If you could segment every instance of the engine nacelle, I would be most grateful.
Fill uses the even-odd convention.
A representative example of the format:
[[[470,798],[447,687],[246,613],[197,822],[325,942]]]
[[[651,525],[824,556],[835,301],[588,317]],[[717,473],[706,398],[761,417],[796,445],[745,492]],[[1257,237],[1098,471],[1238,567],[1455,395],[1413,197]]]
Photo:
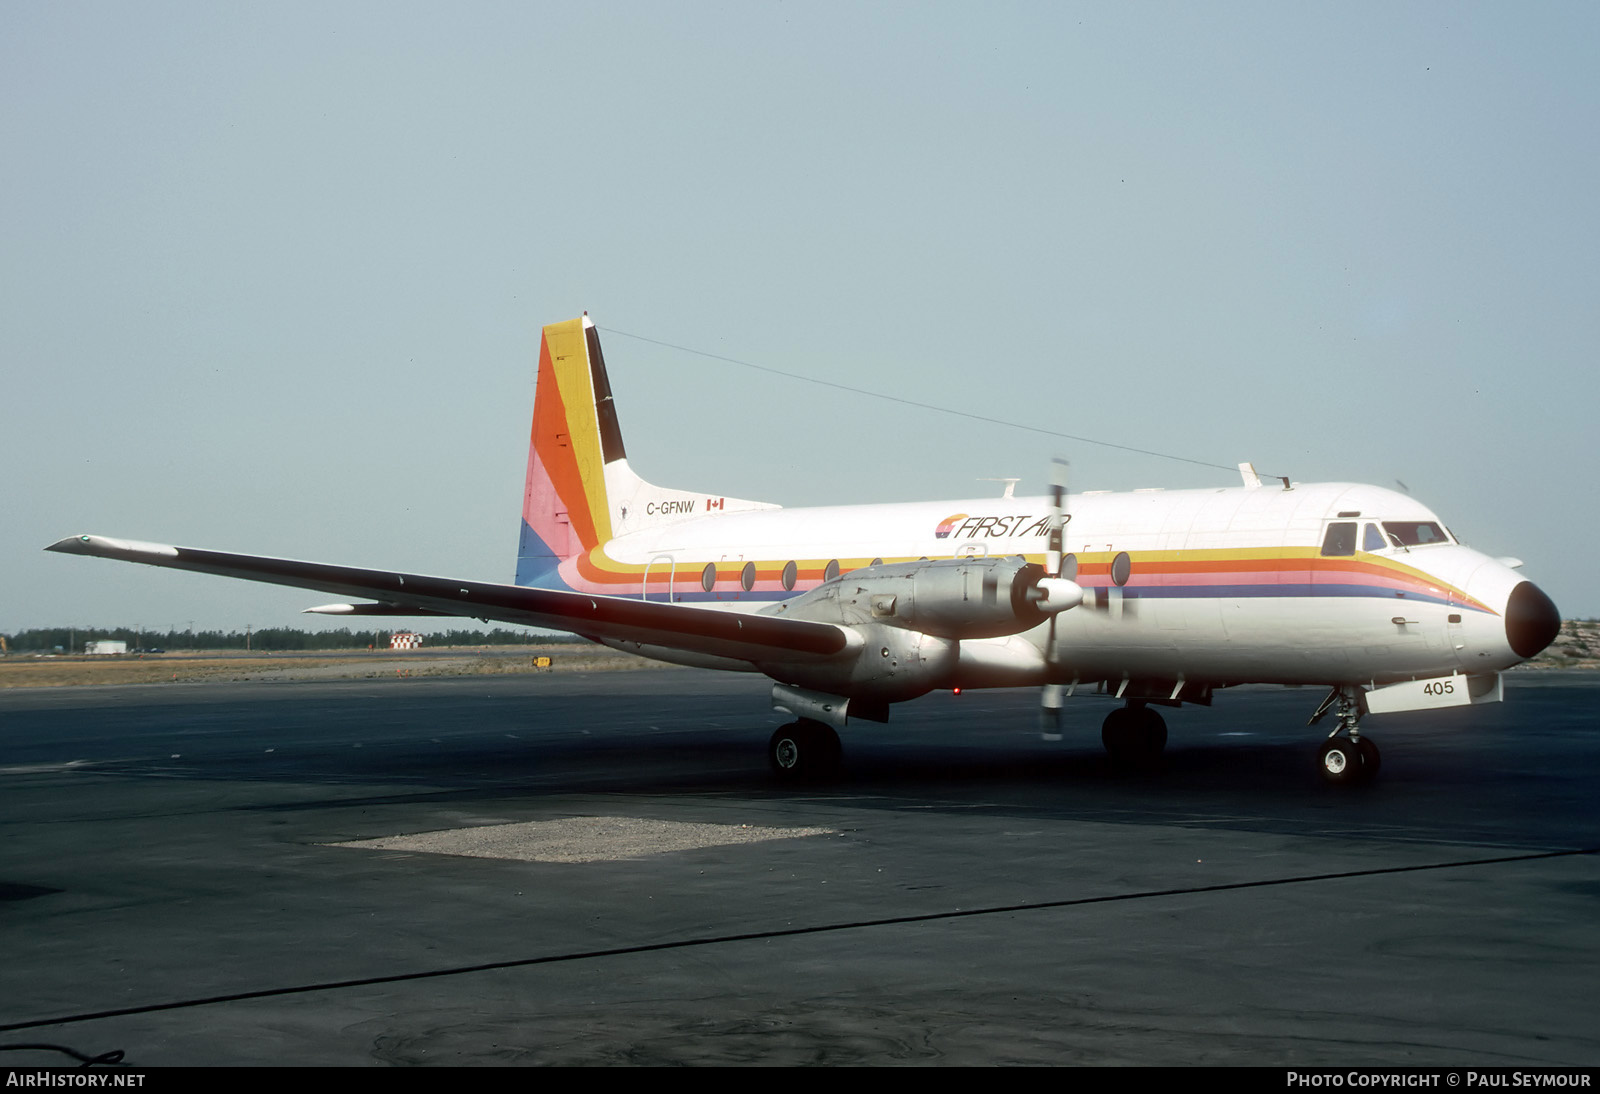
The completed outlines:
[[[1003,637],[1029,630],[1082,600],[1083,590],[1072,581],[1047,577],[1043,568],[1016,557],[923,561],[868,567],[839,577],[801,596],[768,608],[765,613],[845,626],[861,638],[848,655],[823,661],[757,664],[759,669],[779,681],[840,697],[886,703],[900,702],[955,683],[962,639]]]
[[[877,624],[954,639],[999,637],[1024,632],[1045,621],[1050,613],[1072,606],[1081,598],[1081,591],[1072,582],[1047,578],[1043,568],[1015,557],[999,558],[984,557],[912,562],[870,567],[846,574],[772,610],[772,614],[850,626]]]
[[[904,701],[952,684],[959,659],[960,641],[909,629],[878,624],[854,625],[853,629],[863,640],[849,657],[811,663],[757,664],[761,671],[779,681],[850,699],[890,703]]]

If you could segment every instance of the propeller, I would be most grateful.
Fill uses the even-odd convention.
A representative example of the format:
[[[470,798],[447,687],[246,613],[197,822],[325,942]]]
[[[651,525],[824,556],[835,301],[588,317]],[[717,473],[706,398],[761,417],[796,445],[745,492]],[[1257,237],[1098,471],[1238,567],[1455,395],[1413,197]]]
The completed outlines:
[[[1048,579],[1060,580],[1063,558],[1064,510],[1069,464],[1058,458],[1052,461],[1050,480],[1050,504],[1048,514],[1048,537],[1045,567]],[[1063,698],[1063,685],[1052,681],[1044,685],[1041,698],[1041,736],[1045,741],[1061,741],[1060,717]],[[1049,618],[1045,653],[1047,666],[1053,671],[1057,663],[1057,612],[1052,612]]]
[[[1045,564],[1046,576],[1039,585],[1052,591],[1044,603],[1051,612],[1048,624],[1045,657],[1051,678],[1058,663],[1057,614],[1073,606],[1118,622],[1133,619],[1137,601],[1125,598],[1122,586],[1129,580],[1131,561],[1126,552],[1118,552],[1111,564],[1111,584],[1085,588],[1077,584],[1078,568],[1076,556],[1064,553],[1064,533],[1068,517],[1065,511],[1069,463],[1058,458],[1052,462],[1048,523],[1048,542]],[[1044,685],[1041,700],[1041,735],[1046,740],[1061,740],[1060,717],[1065,688],[1060,683],[1050,682]]]

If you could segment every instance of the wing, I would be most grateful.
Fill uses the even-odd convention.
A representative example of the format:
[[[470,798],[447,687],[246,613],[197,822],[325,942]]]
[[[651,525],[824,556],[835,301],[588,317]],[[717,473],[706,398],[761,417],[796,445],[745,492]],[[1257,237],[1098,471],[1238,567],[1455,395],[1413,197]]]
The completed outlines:
[[[468,617],[568,631],[590,638],[636,642],[745,661],[828,660],[860,644],[859,636],[832,624],[730,613],[676,604],[582,594],[222,552],[80,534],[57,541],[45,550],[100,557],[373,599],[382,604],[370,614],[408,614]]]

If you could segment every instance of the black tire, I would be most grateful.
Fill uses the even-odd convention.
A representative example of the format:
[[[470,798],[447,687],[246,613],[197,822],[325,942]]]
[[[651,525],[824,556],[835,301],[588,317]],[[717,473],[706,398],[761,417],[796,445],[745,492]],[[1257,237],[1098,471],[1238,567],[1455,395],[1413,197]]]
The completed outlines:
[[[801,730],[801,723],[795,722],[784,726],[775,731],[769,740],[769,762],[775,774],[782,778],[797,779],[804,774],[804,762],[808,755],[806,736]]]
[[[1158,764],[1162,757],[1168,738],[1168,731],[1165,721],[1157,711],[1149,707],[1136,708],[1139,717],[1136,739],[1138,761],[1144,766],[1152,766]]]
[[[1318,768],[1323,779],[1331,785],[1346,786],[1358,784],[1365,781],[1368,776],[1360,744],[1343,737],[1333,737],[1325,741],[1318,750]]]
[[[1376,777],[1381,767],[1381,757],[1378,747],[1369,737],[1361,737],[1357,743],[1363,764],[1363,781],[1370,781]]]
[[[823,746],[822,763],[822,773],[830,776],[837,775],[841,769],[843,760],[841,739],[832,727],[820,724],[817,728]]]
[[[1102,741],[1113,762],[1123,766],[1145,769],[1156,766],[1161,759],[1168,735],[1164,719],[1153,709],[1143,705],[1115,708],[1106,718],[1102,727]]]
[[[1133,747],[1133,720],[1130,708],[1119,707],[1112,710],[1105,718],[1102,725],[1102,743],[1113,762],[1120,764],[1126,763],[1131,755]]]
[[[834,773],[839,768],[842,756],[842,748],[837,733],[829,726],[806,720],[802,720],[780,727],[769,739],[769,762],[774,772],[779,778],[789,781],[799,781],[821,777]]]

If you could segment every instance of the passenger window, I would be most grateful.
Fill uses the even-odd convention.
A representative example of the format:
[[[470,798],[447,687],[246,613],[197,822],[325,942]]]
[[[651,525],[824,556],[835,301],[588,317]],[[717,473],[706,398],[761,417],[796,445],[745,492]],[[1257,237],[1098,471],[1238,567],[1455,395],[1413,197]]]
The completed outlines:
[[[1382,550],[1388,545],[1375,524],[1369,523],[1364,526],[1362,549],[1367,552],[1374,552]]]
[[[840,575],[840,564],[837,559],[828,561],[824,571],[824,582],[828,582],[837,579]]]
[[[1114,558],[1111,568],[1111,576],[1114,583],[1119,586],[1125,586],[1131,574],[1131,560],[1127,552],[1121,552]]]
[[[747,562],[743,568],[741,575],[741,587],[746,592],[752,591],[756,576],[756,568],[754,562]]]
[[[1338,556],[1352,556],[1356,549],[1356,536],[1357,522],[1332,522],[1328,527],[1320,554],[1325,557]]]
[[[716,579],[716,568],[714,563],[707,563],[702,572],[701,579],[701,583],[704,591],[709,593],[713,590]]]
[[[782,585],[785,591],[793,591],[797,580],[797,565],[795,561],[791,560],[785,566],[782,572],[781,579]]]

